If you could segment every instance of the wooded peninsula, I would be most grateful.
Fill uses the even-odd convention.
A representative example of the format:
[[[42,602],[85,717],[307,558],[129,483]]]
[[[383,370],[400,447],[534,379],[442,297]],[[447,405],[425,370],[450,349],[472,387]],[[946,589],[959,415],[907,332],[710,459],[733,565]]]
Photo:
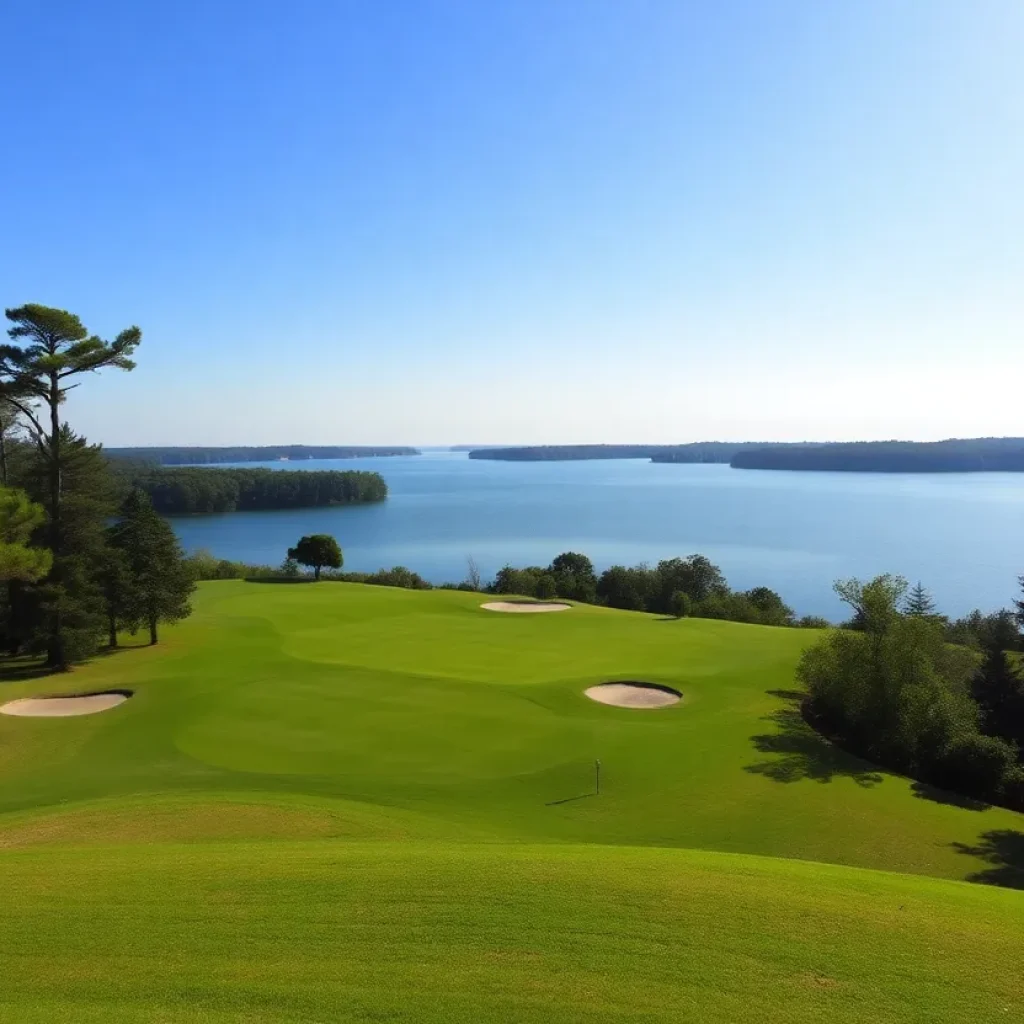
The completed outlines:
[[[132,467],[119,470],[127,485],[145,491],[157,513],[176,515],[317,507],[385,501],[388,491],[384,480],[378,473],[362,471],[291,471],[256,468],[251,469],[179,467]]]

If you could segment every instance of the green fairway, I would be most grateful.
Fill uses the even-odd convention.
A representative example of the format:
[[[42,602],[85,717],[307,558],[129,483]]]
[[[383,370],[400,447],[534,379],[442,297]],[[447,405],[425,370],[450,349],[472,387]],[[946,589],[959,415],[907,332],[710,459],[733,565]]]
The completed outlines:
[[[692,619],[678,621],[582,606],[553,616],[482,612],[480,595],[325,584],[311,586],[226,582],[201,585],[193,616],[156,648],[131,647],[64,676],[5,681],[3,698],[128,687],[135,696],[111,712],[66,719],[0,718],[0,856],[6,887],[0,1020],[9,1021],[313,1022],[346,1020],[471,1021],[862,1021],[1011,1020],[1023,1015],[1018,952],[1024,924],[1024,892],[958,882],[970,878],[1024,886],[1024,815],[962,806],[837,751],[802,724],[793,694],[795,663],[814,632]],[[654,711],[608,707],[582,695],[595,682],[632,679],[667,684],[684,693],[680,704]],[[594,759],[602,761],[601,794],[594,795]]]

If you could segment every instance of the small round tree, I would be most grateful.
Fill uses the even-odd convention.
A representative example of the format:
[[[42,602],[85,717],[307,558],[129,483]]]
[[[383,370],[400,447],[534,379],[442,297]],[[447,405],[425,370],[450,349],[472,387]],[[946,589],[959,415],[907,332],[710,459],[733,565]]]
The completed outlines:
[[[329,535],[317,534],[302,537],[295,547],[288,549],[288,558],[314,569],[314,578],[319,581],[323,567],[338,569],[343,565],[342,552],[335,538]]]

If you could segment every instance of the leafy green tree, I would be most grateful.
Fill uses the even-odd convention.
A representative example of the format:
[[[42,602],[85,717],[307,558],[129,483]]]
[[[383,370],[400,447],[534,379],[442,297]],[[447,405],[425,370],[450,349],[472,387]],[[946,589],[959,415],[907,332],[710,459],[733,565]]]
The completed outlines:
[[[557,556],[552,562],[548,572],[554,579],[558,596],[586,603],[593,603],[596,599],[597,576],[592,562],[586,555],[574,552],[566,552]]]
[[[899,607],[906,593],[908,583],[903,577],[885,574],[865,584],[856,579],[836,580],[833,588],[838,596],[853,609],[854,615],[848,626],[852,629],[881,635],[889,624],[900,615]]]
[[[1024,631],[1024,598],[1014,601],[1014,612],[1016,621],[1019,627]],[[1024,593],[1024,575],[1017,578],[1022,591]]]
[[[670,615],[672,595],[678,591],[684,592],[696,603],[703,602],[712,597],[727,594],[729,589],[721,570],[703,555],[696,554],[684,558],[676,558],[660,561],[655,569],[647,603],[648,610]]]
[[[110,530],[110,546],[123,555],[122,589],[118,593],[117,605],[128,627],[134,631],[141,625],[148,626],[151,644],[158,643],[158,623],[163,622],[177,622],[191,613],[189,599],[196,586],[176,536],[170,526],[153,508],[147,496],[135,489],[124,501],[119,512],[119,520]]]
[[[694,603],[688,594],[683,591],[676,591],[672,596],[670,613],[676,618],[680,619],[691,616],[694,610]]]
[[[758,616],[756,620],[763,625],[784,626],[793,625],[794,617],[793,610],[787,605],[779,594],[768,587],[760,586],[747,591],[743,595],[748,603],[757,610]]]
[[[319,581],[323,567],[339,569],[343,566],[342,552],[335,538],[325,534],[303,536],[294,548],[289,548],[287,556],[300,564],[314,568],[314,578]]]
[[[646,606],[646,599],[649,586],[649,571],[642,568],[628,568],[624,566],[613,566],[603,572],[598,581],[596,591],[600,600],[610,607],[628,610],[644,610]]]
[[[49,616],[48,664],[61,670],[69,665],[68,628],[80,633],[78,627],[66,627],[65,615],[78,618],[74,609],[80,600],[75,588],[88,582],[63,561],[68,544],[64,522],[64,477],[68,464],[67,447],[73,437],[61,422],[60,411],[69,389],[78,385],[74,378],[108,367],[131,370],[135,365],[131,357],[142,337],[138,327],[127,328],[110,343],[90,334],[77,316],[64,310],[33,304],[5,310],[13,326],[7,331],[14,344],[0,346],[0,393],[22,416],[46,469],[46,493],[43,502],[47,512],[48,546],[54,554],[52,599],[46,604]]]
[[[923,586],[919,581],[908,593],[903,608],[904,613],[910,616],[921,617],[930,617],[936,615],[936,608],[935,603],[928,591]]]
[[[24,491],[0,486],[0,581],[36,582],[50,571],[53,559],[52,554],[48,549],[30,546],[33,535],[45,520],[45,511],[42,506],[32,502]]]
[[[535,596],[539,599],[544,600],[548,600],[555,597],[557,593],[557,586],[555,578],[552,574],[545,573],[538,578],[535,592]]]
[[[925,774],[936,771],[946,750],[956,736],[977,733],[977,708],[967,694],[967,684],[975,665],[971,653],[946,645],[941,624],[932,620],[900,615],[899,606],[906,588],[902,580],[892,576],[881,576],[865,584],[853,579],[837,583],[837,592],[854,607],[864,623],[862,631],[830,630],[823,639],[804,653],[797,674],[808,688],[816,712],[858,751],[899,770]]]

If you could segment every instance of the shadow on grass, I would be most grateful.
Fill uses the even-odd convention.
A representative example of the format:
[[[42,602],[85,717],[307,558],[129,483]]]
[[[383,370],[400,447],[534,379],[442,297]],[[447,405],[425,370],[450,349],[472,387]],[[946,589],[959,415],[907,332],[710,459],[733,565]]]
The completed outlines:
[[[316,580],[311,577],[300,576],[298,577],[264,577],[253,576],[244,578],[245,583],[294,585],[297,584],[310,584],[318,582],[332,582],[328,579],[322,580]]]
[[[53,676],[67,677],[78,666],[72,665],[69,671],[58,671],[36,657],[15,656],[13,657],[0,657],[0,684],[21,682]],[[122,641],[117,648],[103,647],[82,665],[131,652],[150,649],[152,646],[147,639],[139,638],[126,642]]]
[[[978,846],[955,842],[951,845],[960,853],[977,858],[991,866],[968,876],[968,880],[973,882],[1015,889],[1024,890],[1024,832],[1007,829],[989,831],[982,834]]]
[[[53,669],[38,661],[22,658],[0,659],[0,684],[20,682],[43,677],[55,674]]]
[[[836,777],[850,778],[861,787],[869,788],[883,781],[883,776],[870,764],[840,749],[816,731],[804,720],[800,705],[806,695],[798,691],[770,690],[770,695],[787,701],[790,706],[777,710],[763,719],[775,725],[774,731],[750,737],[759,753],[774,755],[770,758],[745,766],[744,770],[753,774],[758,774],[779,783],[792,783],[807,779],[823,783],[831,782]]]
[[[945,790],[921,781],[915,781],[910,788],[916,797],[967,810],[980,811],[989,809],[992,805],[984,801],[968,796]]]
[[[591,792],[547,802],[544,806],[555,806],[594,797],[598,795],[596,792]]]

